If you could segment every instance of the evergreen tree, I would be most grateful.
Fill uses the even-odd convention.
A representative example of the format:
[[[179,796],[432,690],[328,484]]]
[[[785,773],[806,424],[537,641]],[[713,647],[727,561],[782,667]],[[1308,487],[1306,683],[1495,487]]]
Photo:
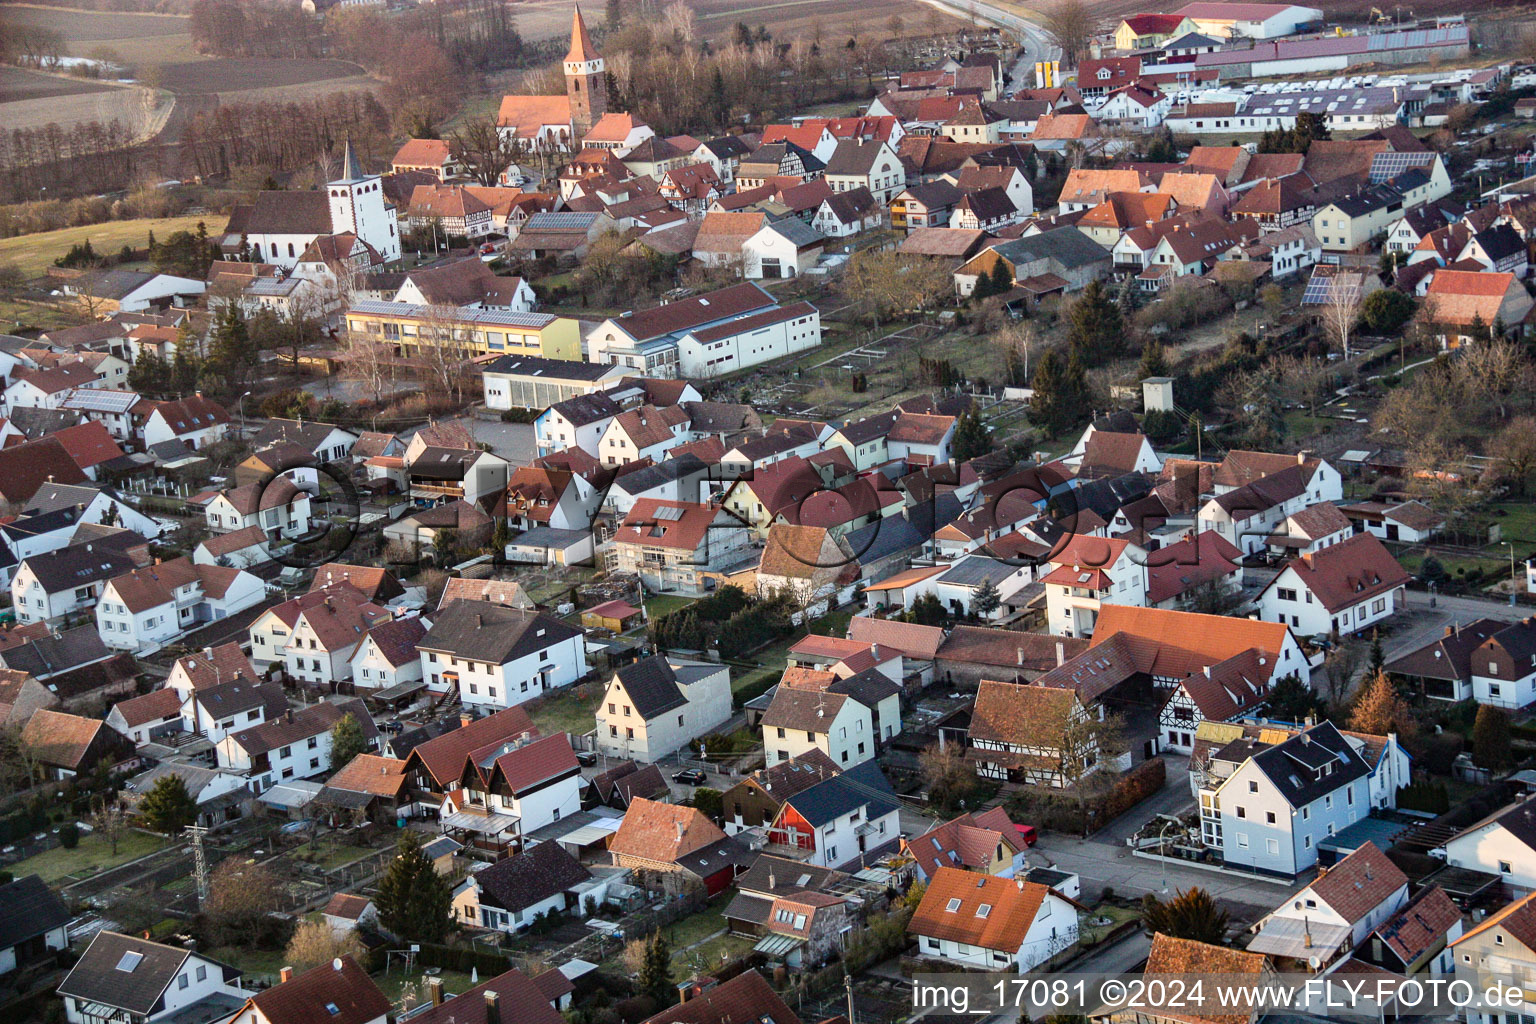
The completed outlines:
[[[1067,339],[1070,352],[1086,366],[1098,365],[1122,355],[1125,349],[1125,323],[1119,307],[1111,300],[1100,282],[1094,281],[1089,283],[1069,309]]]
[[[139,803],[138,811],[146,828],[152,831],[169,834],[179,833],[185,826],[194,822],[197,815],[197,805],[180,775],[168,774],[159,778]]]
[[[1122,317],[1128,325],[1139,306],[1140,295],[1135,276],[1127,275],[1122,282],[1117,296],[1116,303]]]
[[[1029,410],[1029,419],[1052,435],[1059,435],[1081,419],[1087,397],[1085,376],[1080,362],[1075,355],[1064,359],[1056,350],[1048,350],[1037,363],[1031,384],[1034,391]]]
[[[1266,701],[1270,716],[1282,721],[1300,723],[1308,716],[1320,710],[1317,695],[1293,673],[1279,679],[1269,692]]]
[[[179,344],[173,360],[169,367],[167,390],[178,395],[184,395],[193,392],[196,388],[200,370],[199,363],[189,346]]]
[[[367,749],[367,742],[359,723],[352,713],[348,711],[332,727],[330,731],[331,748],[330,759],[331,770],[336,771],[343,767]]]
[[[971,611],[977,618],[984,619],[997,609],[1001,603],[1000,595],[994,581],[990,577],[985,579],[974,595],[971,602]]]
[[[953,456],[957,462],[965,462],[992,451],[994,446],[990,431],[982,421],[973,406],[962,413],[956,423],[956,427],[951,446]]]
[[[452,892],[446,879],[437,872],[432,862],[422,853],[420,835],[411,829],[401,833],[397,856],[388,866],[380,880],[374,901],[378,910],[380,924],[387,930],[407,940],[442,942],[450,927]]]
[[[221,308],[212,328],[207,359],[200,370],[222,381],[223,388],[230,393],[235,393],[242,388],[258,361],[258,354],[252,346],[247,323],[233,303],[227,303]]]
[[[1504,771],[1513,765],[1513,756],[1510,746],[1510,721],[1506,710],[1482,703],[1478,708],[1472,734],[1473,760],[1477,766],[1493,772]]]
[[[915,600],[911,609],[903,616],[908,621],[924,625],[940,625],[947,616],[942,604],[934,593],[928,592]]]
[[[676,996],[676,989],[672,979],[670,945],[658,930],[648,940],[640,969],[636,977],[636,989],[639,994],[651,997],[658,1009],[664,1009],[672,1005]]]
[[[128,377],[129,386],[137,392],[154,396],[167,394],[170,390],[171,378],[171,367],[156,353],[147,351],[141,353],[130,369]]]
[[[1372,639],[1369,656],[1368,674],[1374,676],[1384,672],[1384,654],[1381,643],[1379,628],[1372,630]]]
[[[1144,928],[1153,932],[1214,945],[1224,945],[1229,919],[1227,911],[1219,909],[1214,900],[1206,890],[1194,887],[1178,892],[1167,900],[1160,900],[1150,894],[1144,897],[1141,915]]]
[[[147,245],[146,249],[148,258],[152,264],[157,262],[157,254],[158,247],[154,232],[151,228],[147,234]]]
[[[1150,377],[1168,377],[1169,367],[1164,344],[1159,340],[1154,338],[1149,340],[1144,344],[1138,371],[1138,379],[1143,380]]]
[[[1002,294],[1010,290],[1013,286],[1013,280],[1007,265],[1002,259],[997,259],[989,275],[990,281],[990,293],[996,295]]]

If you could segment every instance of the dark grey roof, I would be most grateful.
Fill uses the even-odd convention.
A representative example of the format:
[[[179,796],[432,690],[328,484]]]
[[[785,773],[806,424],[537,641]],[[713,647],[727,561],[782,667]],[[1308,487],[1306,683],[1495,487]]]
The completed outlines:
[[[1222,45],[1220,41],[1197,32],[1188,32],[1183,35],[1162,45],[1162,49],[1169,50],[1185,49],[1199,47],[1218,47]]]
[[[91,290],[97,298],[122,299],[155,278],[156,274],[128,269],[120,268],[93,272],[88,277]]]
[[[750,152],[750,148],[739,136],[727,135],[703,141],[701,145],[719,159],[728,159],[734,157],[741,157]]]
[[[57,990],[59,994],[130,1011],[137,1014],[148,1015],[160,1008],[162,994],[173,981],[190,954],[187,950],[109,931],[101,931],[93,938],[89,947]],[[225,981],[239,977],[240,971],[214,961],[210,962],[223,969]]]
[[[743,892],[779,895],[787,895],[804,891],[823,891],[831,884],[846,877],[843,872],[769,854],[761,854],[751,866],[736,879],[736,887]]]
[[[503,355],[483,367],[483,373],[500,373],[529,376],[533,375],[559,379],[597,381],[614,368],[611,364],[595,363],[581,361],[549,359],[522,355]]]
[[[534,845],[521,854],[498,861],[474,873],[474,878],[480,887],[480,903],[511,911],[522,910],[557,895],[591,877],[590,872],[557,842],[542,842]]]
[[[854,558],[864,565],[905,552],[914,551],[929,538],[903,516],[886,516],[861,529],[849,532],[845,537]]]
[[[818,229],[795,217],[787,217],[765,225],[798,247],[803,248],[824,241],[825,237]]]
[[[639,495],[649,490],[694,474],[707,474],[710,466],[693,453],[685,453],[681,456],[671,457],[660,463],[656,463],[618,477],[613,484],[613,488],[630,495]]]
[[[1518,234],[1507,224],[1500,224],[1476,234],[1475,238],[1487,256],[1496,262],[1505,258],[1525,251],[1525,245]]]
[[[251,441],[252,448],[259,451],[283,442],[296,443],[313,450],[323,443],[333,431],[338,430],[355,435],[355,433],[337,425],[321,422],[286,419],[271,419],[266,422],[258,433]]]
[[[574,396],[550,406],[574,426],[580,426],[616,416],[623,411],[621,406],[606,394],[595,393],[591,394]]]
[[[872,820],[898,809],[899,801],[876,761],[868,760],[794,795],[787,801],[811,826],[819,826],[861,807],[866,807],[865,820]]]
[[[984,581],[989,580],[996,584],[1010,575],[1015,571],[1015,567],[994,559],[976,555],[968,555],[956,563],[939,577],[940,582],[960,586],[980,586]]]
[[[8,415],[9,420],[29,439],[37,439],[82,422],[81,414],[74,410],[18,407],[11,410]]]
[[[503,664],[583,635],[582,630],[545,613],[505,607],[480,600],[459,599],[439,610],[431,628],[418,644],[419,649],[444,653],[474,661]]]
[[[736,836],[727,836],[676,859],[676,864],[701,877],[708,877],[728,867],[745,867],[758,855]]]
[[[1402,193],[1386,184],[1381,184],[1366,187],[1352,194],[1334,200],[1333,204],[1342,212],[1353,218],[1402,202]]]
[[[1069,269],[1081,267],[1110,259],[1110,252],[1074,226],[1065,226],[1035,235],[1030,235],[998,244],[992,247],[1012,263],[1027,262],[1043,259],[1052,259]]]
[[[131,572],[135,567],[134,560],[121,550],[109,545],[93,543],[72,545],[49,553],[27,557],[22,564],[30,569],[47,593],[57,593],[72,587],[80,587]]]
[[[412,478],[439,480],[461,480],[482,453],[477,449],[456,449],[437,447],[427,447],[410,463],[409,472]]]
[[[8,537],[18,540],[25,538],[39,536],[68,528],[77,523],[80,511],[74,504],[69,506],[25,516],[0,527]]]
[[[861,445],[888,435],[894,424],[896,417],[896,413],[883,413],[846,423],[839,428],[839,433],[852,444]]]
[[[23,511],[27,513],[50,511],[60,508],[91,504],[104,488],[91,484],[45,484],[26,504]]]
[[[942,179],[910,186],[903,193],[908,197],[917,201],[929,209],[940,208],[957,204],[964,195],[952,182]]]
[[[1051,503],[1053,508],[1060,510],[1075,511],[1090,509],[1108,522],[1123,505],[1142,499],[1153,491],[1153,481],[1144,473],[1130,473],[1117,477],[1091,480],[1071,489],[1070,493],[1053,496]]]
[[[148,451],[159,463],[166,463],[176,461],[191,456],[200,457],[196,451],[179,438],[175,438],[149,446]]]
[[[1017,214],[1017,207],[1003,188],[994,186],[973,191],[967,194],[960,204],[969,210],[982,222]]]
[[[289,708],[281,684],[274,682],[263,683],[237,677],[196,691],[195,697],[208,713],[217,718],[241,714],[257,708],[263,708],[266,721],[276,719]]]
[[[1517,666],[1536,664],[1536,624],[1528,619],[1509,625],[1495,634],[1487,643],[1503,649]]]
[[[828,692],[846,694],[872,711],[876,710],[880,702],[901,692],[901,688],[877,669],[871,668],[850,677],[835,681],[827,687]]]
[[[1324,722],[1282,743],[1268,747],[1254,755],[1253,760],[1292,807],[1302,807],[1369,775],[1370,767],[1331,722]]]
[[[37,678],[42,679],[108,659],[113,654],[104,644],[94,624],[87,624],[60,633],[43,636],[22,645],[0,652],[0,663],[8,668],[27,672]]]
[[[64,925],[70,920],[70,913],[61,899],[34,873],[0,887],[0,949],[10,948]]]
[[[655,655],[618,670],[617,675],[632,703],[636,713],[642,720],[649,720],[686,704],[686,699],[677,684],[676,677],[666,658],[661,655]]]

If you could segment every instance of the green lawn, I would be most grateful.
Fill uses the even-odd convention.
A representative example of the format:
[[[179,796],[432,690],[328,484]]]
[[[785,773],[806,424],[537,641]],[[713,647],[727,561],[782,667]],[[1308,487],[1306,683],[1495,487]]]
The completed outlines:
[[[565,732],[581,735],[591,731],[595,728],[594,714],[601,691],[592,686],[593,694],[585,701],[579,698],[573,689],[568,689],[544,698],[537,709],[530,711],[530,716],[543,735],[550,735]]]
[[[255,981],[258,976],[269,976],[275,982],[279,976],[282,968],[289,965],[284,950],[263,950],[251,949],[241,946],[216,948],[207,954],[213,959],[235,967],[246,973],[245,982]]]
[[[687,951],[674,953],[672,960],[674,978],[690,977],[700,974],[706,974],[721,963],[741,956],[754,948],[754,940],[730,934],[726,934],[709,940]]]
[[[64,255],[71,247],[89,240],[94,251],[101,256],[115,255],[125,244],[140,250],[147,245],[148,232],[152,230],[160,242],[180,229],[195,233],[197,222],[202,221],[212,234],[219,229],[219,225],[212,222],[223,219],[215,215],[151,219],[126,220],[0,239],[0,264],[13,263],[30,277],[41,276],[57,257]]]
[[[671,924],[663,930],[666,938],[672,949],[675,958],[688,946],[700,942],[725,928],[726,924],[723,914],[725,903],[725,896],[719,896],[705,909]]]
[[[418,998],[417,1006],[430,998],[426,980],[428,976],[415,969],[408,974],[398,968],[389,973],[376,975],[374,979],[385,996],[394,1004],[398,1001],[407,983],[414,983]],[[461,995],[473,986],[469,974],[445,969],[434,975],[442,981],[445,994]],[[480,981],[486,981],[488,977],[482,977]]]
[[[368,847],[361,847],[345,844],[334,844],[322,838],[305,844],[295,849],[291,855],[295,858],[328,870],[362,859],[375,851]]]
[[[679,596],[675,595],[654,595],[646,598],[645,607],[651,619],[655,619],[680,610],[696,603],[697,598]]]
[[[130,830],[120,838],[114,856],[109,842],[96,834],[82,835],[78,846],[73,851],[58,847],[19,862],[10,869],[17,878],[36,873],[45,882],[52,883],[73,875],[87,875],[118,866],[161,849],[167,844],[164,838]]]
[[[26,328],[33,328],[40,331],[53,330],[79,325],[88,320],[83,314],[72,310],[20,302],[0,301],[0,334]]]
[[[1080,942],[1084,944],[1092,944],[1102,940],[1105,935],[1115,927],[1128,920],[1135,919],[1138,915],[1135,910],[1109,905],[1101,904],[1083,916],[1083,924],[1080,930]],[[1111,924],[1089,926],[1088,922],[1101,917],[1111,918]]]

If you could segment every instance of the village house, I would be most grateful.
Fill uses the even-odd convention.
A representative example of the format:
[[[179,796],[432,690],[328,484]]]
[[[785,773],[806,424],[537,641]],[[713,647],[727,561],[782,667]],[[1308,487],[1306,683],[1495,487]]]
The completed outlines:
[[[687,745],[691,741],[715,731],[731,717],[731,700],[728,672],[718,665],[654,656],[616,670],[595,712],[598,749],[606,755],[647,763],[661,760]]]
[[[1026,867],[1025,854],[1027,847],[1017,828],[1002,807],[995,807],[979,813],[966,813],[932,828],[920,836],[902,840],[902,851],[913,859],[919,881],[930,882],[944,869],[955,869],[982,875],[1012,878]]]
[[[723,892],[746,865],[747,851],[718,828],[697,808],[671,805],[641,798],[632,802],[618,830],[610,838],[608,849],[615,866],[633,870],[636,885],[673,894],[698,889],[713,895]]]
[[[1099,712],[1085,708],[1074,690],[982,680],[973,708],[965,755],[982,778],[1062,788],[1100,769],[1097,744],[1085,724]]]
[[[311,504],[310,495],[285,476],[272,479],[267,485],[251,484],[215,493],[205,506],[205,516],[209,529],[216,533],[230,533],[253,527],[259,528],[268,541],[290,540],[308,533],[310,528]]]
[[[1247,738],[1235,740],[1211,756],[1213,760],[1237,767],[1219,770],[1199,791],[1203,844],[1232,864],[1257,873],[1290,878],[1318,863],[1318,845],[1371,813],[1370,779],[1372,767],[1331,722],[1323,722],[1274,745]]]
[[[786,799],[799,792],[840,773],[842,769],[820,749],[812,749],[803,754],[760,769],[748,775],[722,795],[722,820],[726,834],[735,835],[749,828],[770,826]]]
[[[63,1000],[65,1018],[71,1024],[87,1024],[107,1018],[141,1024],[151,1024],[189,1014],[204,1019],[216,1016],[228,1019],[243,1005],[249,994],[241,985],[241,971],[194,951],[108,930],[96,932],[79,960],[56,989]]]
[[[1285,623],[1302,635],[1329,635],[1359,633],[1395,613],[1403,601],[1408,575],[1377,538],[1369,534],[1358,534],[1345,541],[1293,558],[1257,597],[1260,618]]]
[[[442,797],[439,819],[442,832],[461,841],[472,856],[497,861],[515,849],[526,849],[525,836],[581,810],[582,783],[579,765],[567,734],[559,733],[543,738],[519,736],[467,752],[457,786]]]
[[[339,686],[352,680],[352,658],[370,628],[391,619],[389,611],[375,604],[350,600],[348,592],[338,589],[336,593],[327,593],[323,600],[308,605],[299,611],[287,643],[283,649],[286,677],[302,685],[337,692]]]
[[[386,1024],[392,1005],[368,973],[347,953],[295,976],[293,967],[284,967],[279,973],[279,983],[248,998],[232,1019],[258,1024],[289,1024],[296,1021],[329,1020],[339,1024]]]
[[[466,709],[489,711],[504,709],[573,683],[588,673],[582,630],[544,613],[508,608],[485,601],[459,599],[441,610],[418,644],[424,677],[432,693],[456,692]]]
[[[767,830],[769,852],[780,853],[820,867],[859,870],[877,857],[895,850],[900,842],[897,798],[877,763],[868,760],[786,798]]]
[[[1246,949],[1271,956],[1276,963],[1298,963],[1314,970],[1327,966],[1364,942],[1369,934],[1408,903],[1408,878],[1373,842],[1366,841],[1304,888],[1261,919],[1253,928],[1254,934]]]
[[[334,770],[331,761],[332,728],[348,714],[359,724],[368,747],[376,745],[378,734],[371,716],[360,700],[344,698],[333,701],[325,701],[225,735],[214,747],[220,769],[246,777],[253,791],[258,795],[274,785],[290,779],[306,779]]]
[[[943,865],[936,870],[908,926],[908,932],[917,938],[919,955],[948,962],[964,969],[1026,973],[1077,945],[1080,905],[1047,886],[1035,882],[973,873]]]
[[[354,688],[381,691],[416,683],[424,685],[422,664],[416,647],[426,632],[424,620],[419,615],[380,622],[369,628],[351,656],[351,675]]]
[[[662,501],[648,498],[637,501],[612,538],[612,564],[622,571],[638,574],[646,586],[656,591],[694,593],[702,592],[706,573],[722,573],[748,561],[752,556],[748,525],[726,509],[686,502]]]
[[[110,648],[144,654],[157,650],[199,625],[234,615],[260,602],[266,590],[260,579],[238,568],[195,564],[190,559],[182,558],[132,570],[107,582],[96,606],[95,619],[102,641]]]
[[[1480,991],[1488,991],[1490,986],[1507,985],[1512,978],[1529,979],[1536,967],[1536,892],[1518,898],[1492,913],[1450,943],[1456,978],[1483,987]],[[1484,1007],[1468,1008],[1465,1019],[1473,1024],[1496,1024],[1497,1014]]]

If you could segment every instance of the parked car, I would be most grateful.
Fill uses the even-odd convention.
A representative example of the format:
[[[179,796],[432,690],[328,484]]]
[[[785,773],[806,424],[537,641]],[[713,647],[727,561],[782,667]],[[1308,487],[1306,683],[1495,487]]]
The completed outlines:
[[[590,751],[576,751],[576,757],[579,763],[584,766],[594,766],[597,762],[597,756],[596,752]]]
[[[1037,830],[1033,825],[1020,824],[1016,824],[1015,827],[1020,838],[1024,843],[1026,847],[1034,847],[1038,841],[1038,835]]]
[[[696,768],[688,768],[675,773],[672,777],[673,781],[689,785],[697,786],[703,783],[706,779],[706,775],[703,770]]]

